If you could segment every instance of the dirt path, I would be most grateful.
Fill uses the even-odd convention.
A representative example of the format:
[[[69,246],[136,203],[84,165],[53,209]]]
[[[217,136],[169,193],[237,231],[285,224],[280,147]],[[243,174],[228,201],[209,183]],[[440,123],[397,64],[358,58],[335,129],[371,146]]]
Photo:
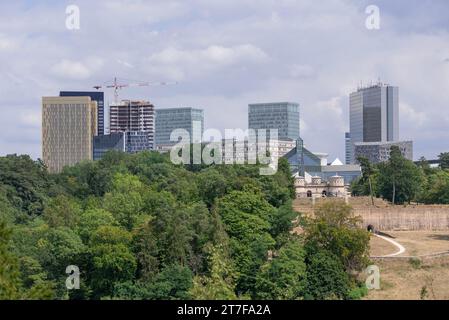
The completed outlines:
[[[373,235],[381,239],[390,243],[395,246],[398,250],[397,252],[390,254],[386,255],[378,256],[377,257],[381,258],[385,258],[397,256],[402,254],[406,251],[405,247],[396,241],[390,238],[383,236],[375,234]],[[376,258],[376,256],[372,257],[375,258]]]

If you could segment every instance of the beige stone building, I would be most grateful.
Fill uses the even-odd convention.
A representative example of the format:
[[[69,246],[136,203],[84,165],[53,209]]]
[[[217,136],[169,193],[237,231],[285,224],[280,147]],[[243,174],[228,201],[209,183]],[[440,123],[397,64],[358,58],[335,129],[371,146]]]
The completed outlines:
[[[54,173],[61,172],[64,166],[73,165],[84,160],[93,160],[93,137],[97,135],[97,103],[89,97],[43,97],[42,102],[42,154],[44,163],[47,165],[49,172]]]
[[[294,177],[294,182],[296,194],[297,199],[298,198],[335,197],[344,197],[348,194],[343,177],[337,175],[329,178],[329,181],[323,181],[322,178],[317,176],[311,177],[310,181],[306,181],[306,178],[297,174]]]

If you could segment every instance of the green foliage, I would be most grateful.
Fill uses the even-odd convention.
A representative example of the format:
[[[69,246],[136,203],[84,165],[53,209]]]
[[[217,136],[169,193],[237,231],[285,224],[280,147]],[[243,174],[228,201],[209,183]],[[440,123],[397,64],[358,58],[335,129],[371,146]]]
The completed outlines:
[[[0,221],[0,300],[13,299],[17,299],[21,296],[19,292],[21,283],[20,282],[19,265],[17,257],[12,254],[10,248],[10,244],[11,230],[7,228],[5,221]]]
[[[46,169],[40,161],[35,162],[28,156],[23,156],[9,155],[5,157],[0,157],[0,185],[3,185],[10,203],[15,207],[21,210],[27,214],[24,218],[31,216],[42,214],[46,200],[52,184],[50,177],[46,173]]]
[[[78,203],[75,201],[64,195],[60,195],[56,197],[51,199],[48,204],[43,213],[43,217],[49,226],[54,228],[59,227],[64,227],[73,228],[77,225],[79,217],[82,211]]]
[[[338,256],[326,250],[321,250],[317,251],[313,250],[308,253],[306,298],[309,299],[319,300],[340,299],[346,299],[350,290],[350,280],[348,275],[345,271],[344,267]]]
[[[349,300],[359,300],[368,295],[368,290],[365,284],[361,284],[355,287],[351,290],[349,292],[346,299]]]
[[[227,257],[224,251],[221,247],[212,247],[208,252],[209,256],[208,261],[208,265],[209,275],[197,276],[193,279],[193,286],[190,291],[191,297],[196,300],[233,300],[237,299],[235,292],[235,282],[236,274],[231,264],[231,260]]]
[[[305,251],[299,241],[292,241],[280,249],[278,255],[270,262],[268,262],[262,266],[256,282],[256,294],[257,298],[271,300],[293,300],[303,298],[306,284],[306,274]]]
[[[401,153],[398,147],[394,146],[391,148],[390,159],[388,162],[379,164],[379,180],[378,178],[379,191],[383,198],[388,200],[395,204],[409,203],[417,198],[420,193],[424,179],[423,172],[411,161],[404,158]]]
[[[129,281],[125,282],[119,282],[115,284],[113,296],[117,299],[132,300],[185,300],[190,299],[189,291],[192,286],[192,274],[189,269],[178,265],[173,265],[167,267],[157,275],[152,283],[147,284],[140,282],[134,282]]]
[[[350,297],[356,286],[351,281],[349,289],[340,292],[332,286],[345,277],[335,270],[347,272],[362,265],[364,248],[364,232],[356,230],[355,223],[344,215],[345,209],[332,208],[333,215],[322,217],[313,223],[303,226],[308,237],[292,235],[293,221],[299,216],[293,209],[291,200],[294,196],[293,181],[288,163],[284,158],[279,161],[278,172],[272,176],[259,176],[260,166],[221,165],[205,166],[174,166],[167,156],[152,152],[145,152],[133,155],[111,151],[102,160],[95,162],[86,161],[64,169],[61,174],[49,175],[41,161],[34,162],[27,156],[0,158],[0,220],[8,221],[10,228],[0,223],[0,298],[9,299],[238,299],[247,298],[272,299],[301,299],[307,296],[319,298],[308,281],[313,252],[329,252],[338,257],[337,266],[316,263],[332,277],[337,273],[339,281],[325,283],[326,290],[320,297]],[[67,265],[77,265],[81,272],[81,290],[68,291],[65,286]],[[428,192],[430,200],[438,192]],[[269,252],[273,252],[273,260],[268,260]]]
[[[440,168],[443,170],[449,169],[449,152],[444,152],[439,155],[439,159],[441,163],[440,164]]]
[[[316,219],[310,222],[307,228],[306,240],[309,252],[325,250],[331,252],[337,256],[347,271],[359,271],[367,266],[369,254],[369,243],[370,237],[368,232],[359,227],[360,219],[353,216],[351,207],[341,202],[327,202],[319,206],[315,211]]]
[[[132,238],[131,234],[127,231],[118,227],[110,226],[101,226],[95,232],[91,239],[90,246],[90,254],[92,258],[92,270],[90,270],[91,284],[96,297],[107,296],[112,294],[116,283],[129,281],[133,279],[136,271],[137,263],[136,259],[129,247]]]
[[[430,172],[426,177],[425,189],[420,198],[424,203],[433,204],[449,204],[449,172],[447,171],[439,170],[434,172]]]

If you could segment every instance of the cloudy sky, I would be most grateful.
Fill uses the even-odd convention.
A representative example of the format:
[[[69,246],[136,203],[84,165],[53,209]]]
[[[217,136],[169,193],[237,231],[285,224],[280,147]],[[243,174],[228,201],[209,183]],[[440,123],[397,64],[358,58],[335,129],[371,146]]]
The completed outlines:
[[[95,85],[102,84],[115,76],[131,81],[180,81],[176,86],[127,89],[121,92],[121,98],[148,99],[160,108],[187,106],[205,108],[205,128],[246,128],[248,103],[283,101],[299,102],[301,106],[301,133],[307,147],[313,151],[330,153],[331,157],[344,158],[344,132],[348,130],[348,95],[361,83],[367,84],[378,79],[400,87],[401,138],[415,140],[415,157],[435,158],[441,151],[449,151],[449,0],[324,0],[158,0],[58,1],[18,0],[0,2],[0,155],[13,153],[28,154],[35,158],[41,157],[41,97],[57,95],[60,90],[89,90]],[[80,8],[80,30],[66,29],[66,7],[73,4]],[[380,30],[368,30],[365,25],[368,15],[365,11],[370,4],[380,7]],[[112,92],[106,92],[108,100],[112,100]]]

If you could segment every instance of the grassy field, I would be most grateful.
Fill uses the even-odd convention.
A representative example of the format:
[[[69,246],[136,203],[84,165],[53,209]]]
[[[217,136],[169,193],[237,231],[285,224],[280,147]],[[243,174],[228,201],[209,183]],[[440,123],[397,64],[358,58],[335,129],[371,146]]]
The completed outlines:
[[[373,262],[379,266],[381,274],[381,290],[376,290],[370,291],[366,299],[371,300],[418,300],[422,299],[429,300],[437,299],[445,300],[449,300],[449,256],[436,258],[413,258],[393,259]],[[445,251],[449,251],[449,232],[387,232],[396,241],[404,246],[407,251],[400,256],[420,256],[438,253]],[[394,253],[397,249],[392,245],[381,239],[373,237],[371,241],[371,254],[375,256]]]

